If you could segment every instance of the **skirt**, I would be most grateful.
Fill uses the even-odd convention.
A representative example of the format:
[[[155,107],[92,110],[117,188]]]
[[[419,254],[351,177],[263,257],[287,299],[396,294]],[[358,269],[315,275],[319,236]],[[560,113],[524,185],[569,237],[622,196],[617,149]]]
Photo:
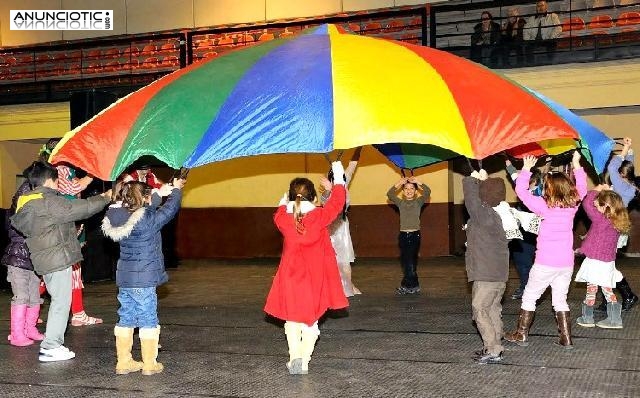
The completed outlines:
[[[330,237],[332,245],[336,253],[337,264],[348,264],[355,261],[355,255],[352,240],[350,234],[349,223],[348,219],[343,219],[340,215],[329,227]]]
[[[623,279],[623,275],[615,268],[615,261],[605,262],[586,257],[575,277],[575,282],[585,282],[603,287],[615,288],[617,283]]]

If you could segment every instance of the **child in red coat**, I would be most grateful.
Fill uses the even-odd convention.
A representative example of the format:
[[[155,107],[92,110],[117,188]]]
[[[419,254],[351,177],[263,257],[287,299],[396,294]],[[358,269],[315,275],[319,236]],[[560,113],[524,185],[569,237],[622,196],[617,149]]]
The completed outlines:
[[[313,183],[305,178],[296,178],[291,181],[289,191],[282,199],[274,216],[274,221],[284,238],[282,257],[264,308],[265,312],[275,317],[286,321],[284,326],[288,344],[290,357],[287,366],[290,374],[307,374],[309,364],[319,332],[318,319],[329,309],[340,309],[349,306],[343,291],[334,250],[331,243],[328,227],[343,209],[346,197],[343,165],[339,162],[333,162],[332,167],[335,178],[331,195],[324,207],[317,207],[313,204],[317,196]]]

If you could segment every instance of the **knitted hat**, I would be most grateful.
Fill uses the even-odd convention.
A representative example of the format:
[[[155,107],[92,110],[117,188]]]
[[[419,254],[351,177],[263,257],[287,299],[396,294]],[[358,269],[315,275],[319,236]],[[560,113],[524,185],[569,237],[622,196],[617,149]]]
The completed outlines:
[[[479,194],[481,202],[490,206],[491,207],[497,206],[500,202],[505,200],[506,196],[506,190],[504,180],[500,178],[489,178],[485,180],[480,182],[479,189]]]

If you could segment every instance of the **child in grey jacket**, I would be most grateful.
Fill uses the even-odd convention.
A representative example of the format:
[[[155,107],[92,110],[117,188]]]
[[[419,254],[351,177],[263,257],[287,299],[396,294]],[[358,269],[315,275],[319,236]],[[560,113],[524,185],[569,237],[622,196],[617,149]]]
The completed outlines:
[[[37,274],[42,275],[51,296],[51,301],[48,314],[45,337],[41,344],[39,360],[45,362],[68,360],[75,357],[75,353],[64,346],[64,335],[68,321],[71,302],[71,271],[72,265],[82,260],[81,248],[77,236],[75,221],[85,219],[100,211],[109,203],[110,191],[87,199],[69,200],[60,195],[57,190],[58,176],[56,168],[47,163],[39,161],[34,163],[23,172],[34,189],[18,198],[15,215],[10,218],[12,226],[26,237],[26,243],[31,255],[31,260]]]

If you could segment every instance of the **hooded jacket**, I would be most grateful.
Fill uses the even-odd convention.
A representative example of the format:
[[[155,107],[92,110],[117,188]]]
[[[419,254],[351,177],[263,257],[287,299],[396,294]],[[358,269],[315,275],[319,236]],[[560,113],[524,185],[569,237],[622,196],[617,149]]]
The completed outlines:
[[[56,190],[46,187],[40,187],[21,196],[18,200],[15,214],[10,218],[12,226],[26,237],[26,242],[34,269],[39,275],[43,275],[62,270],[82,260],[81,248],[77,236],[75,221],[85,219],[101,211],[110,200],[100,195],[84,199],[69,200],[60,195]]]
[[[470,216],[466,227],[467,242],[467,248],[465,256],[465,264],[469,281],[500,282],[507,282],[509,273],[509,258],[508,241],[499,215],[493,208],[483,204],[480,198],[481,181],[473,177],[466,177],[462,179],[465,206]]]
[[[16,267],[28,270],[33,271],[33,266],[30,258],[30,254],[26,242],[26,238],[11,225],[9,218],[15,214],[18,200],[20,196],[30,191],[31,189],[29,183],[25,181],[20,186],[13,197],[12,201],[12,205],[8,212],[6,220],[6,226],[9,242],[6,247],[1,261],[3,265]]]
[[[132,213],[127,208],[115,206],[108,209],[102,223],[102,229],[105,235],[120,244],[120,255],[117,266],[116,275],[116,285],[121,288],[138,288],[155,287],[168,281],[168,276],[165,270],[162,249],[161,229],[172,219],[179,210],[182,193],[180,189],[173,189],[164,205],[158,208],[154,205],[142,207]]]

